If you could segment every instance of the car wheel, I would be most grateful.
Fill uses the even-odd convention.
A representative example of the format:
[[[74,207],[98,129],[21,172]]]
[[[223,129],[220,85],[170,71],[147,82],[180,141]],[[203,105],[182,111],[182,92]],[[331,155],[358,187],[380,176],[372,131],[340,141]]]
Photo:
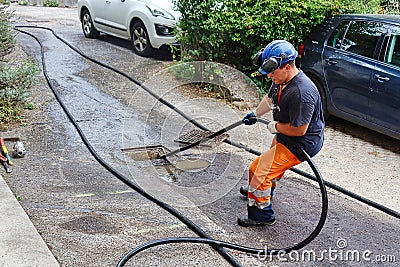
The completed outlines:
[[[82,14],[82,29],[84,34],[86,38],[98,38],[100,34],[100,32],[95,29],[91,16],[88,10],[84,10]]]
[[[133,47],[133,49],[135,53],[141,56],[150,56],[153,51],[153,49],[150,42],[147,30],[142,22],[137,22],[133,24],[131,31],[131,40]]]
[[[318,79],[314,77],[310,77],[313,82],[316,86],[321,97],[323,112],[324,116],[324,120],[326,121],[330,118],[330,114],[328,113],[327,106],[327,100],[325,90],[322,84]]]

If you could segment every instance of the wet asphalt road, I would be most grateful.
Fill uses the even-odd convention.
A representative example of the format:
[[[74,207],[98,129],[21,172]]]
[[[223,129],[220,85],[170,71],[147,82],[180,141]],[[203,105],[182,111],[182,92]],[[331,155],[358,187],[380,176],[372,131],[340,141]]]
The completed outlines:
[[[84,59],[57,40],[50,32],[36,29],[25,29],[37,36],[45,45],[47,70],[53,85],[76,120],[96,152],[109,164],[153,195],[174,207],[197,224],[213,238],[259,248],[277,249],[292,246],[307,237],[314,228],[320,215],[321,203],[319,191],[315,183],[289,172],[278,188],[273,204],[277,215],[277,225],[267,228],[242,228],[236,225],[236,217],[245,214],[245,201],[238,195],[238,189],[246,179],[246,167],[255,156],[224,143],[212,149],[191,150],[171,160],[193,157],[206,159],[213,163],[209,167],[199,171],[184,172],[155,165],[148,161],[135,161],[130,153],[124,153],[121,149],[161,144],[170,150],[178,147],[175,138],[193,128],[183,118],[161,104],[143,90],[124,78]],[[43,82],[30,93],[38,107],[29,114],[31,119],[26,127],[11,130],[6,134],[22,138],[28,150],[27,157],[16,161],[13,172],[5,177],[12,191],[22,199],[21,204],[59,262],[61,266],[115,266],[121,257],[133,247],[155,239],[178,236],[197,236],[171,215],[144,198],[109,173],[94,160],[60,107],[47,85]],[[329,209],[327,221],[320,235],[297,254],[261,260],[249,255],[232,251],[232,255],[244,266],[397,266],[400,260],[399,247],[400,221],[329,189]],[[217,130],[240,119],[245,113],[232,108],[221,101],[200,96],[189,91],[187,86],[179,86],[167,69],[172,63],[163,56],[156,58],[139,58],[130,51],[129,42],[102,35],[100,40],[85,39],[80,28],[76,9],[56,9],[15,6],[17,23],[50,27],[86,54],[132,75],[205,126]],[[340,120],[332,120],[326,130],[326,145],[315,160],[324,178],[398,211],[399,203],[399,182],[400,142]],[[225,260],[206,245],[180,244],[153,248],[138,255],[126,266],[230,266]],[[229,133],[231,139],[261,151],[268,147],[271,137],[259,126],[252,128],[238,127]],[[40,62],[39,47],[29,36],[18,34],[18,42],[25,52]],[[313,253],[316,257],[313,263],[307,256]],[[303,163],[299,168],[310,171]]]

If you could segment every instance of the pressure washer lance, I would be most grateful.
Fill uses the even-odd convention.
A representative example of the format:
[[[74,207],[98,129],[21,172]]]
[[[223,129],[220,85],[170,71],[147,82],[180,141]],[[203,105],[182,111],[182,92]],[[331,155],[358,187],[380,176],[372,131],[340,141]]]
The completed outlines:
[[[157,158],[167,160],[167,157],[169,157],[178,153],[189,149],[199,145],[203,142],[209,141],[210,140],[232,129],[237,127],[242,124],[242,121],[239,121],[235,123],[230,125],[229,126],[218,131],[193,143],[183,147],[181,147],[168,153],[163,155],[159,155],[159,157]]]

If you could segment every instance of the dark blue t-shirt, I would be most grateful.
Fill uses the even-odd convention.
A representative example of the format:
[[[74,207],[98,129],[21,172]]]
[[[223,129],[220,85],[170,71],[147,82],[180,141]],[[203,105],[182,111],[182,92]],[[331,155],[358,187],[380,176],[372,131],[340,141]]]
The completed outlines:
[[[311,80],[301,71],[286,85],[286,87],[281,91],[281,95],[278,102],[279,85],[272,84],[268,97],[272,99],[274,104],[280,108],[273,110],[273,117],[275,121],[286,123],[289,122],[292,126],[297,127],[305,124],[309,124],[308,128],[304,136],[288,136],[281,133],[277,133],[277,141],[285,145],[300,161],[307,160],[300,151],[299,147],[303,148],[311,157],[315,156],[321,149],[324,141],[324,122],[322,104],[318,90]]]

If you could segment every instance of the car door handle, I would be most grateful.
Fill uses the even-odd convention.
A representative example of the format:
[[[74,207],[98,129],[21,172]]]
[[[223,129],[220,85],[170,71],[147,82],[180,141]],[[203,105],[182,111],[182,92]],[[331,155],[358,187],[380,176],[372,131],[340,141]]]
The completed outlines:
[[[376,79],[381,82],[387,82],[391,79],[388,77],[382,76],[379,74],[375,74]]]
[[[338,63],[335,59],[329,58],[330,59],[326,59],[326,62],[330,65],[334,65]]]
[[[112,2],[107,0],[106,0],[106,4],[110,4]]]

